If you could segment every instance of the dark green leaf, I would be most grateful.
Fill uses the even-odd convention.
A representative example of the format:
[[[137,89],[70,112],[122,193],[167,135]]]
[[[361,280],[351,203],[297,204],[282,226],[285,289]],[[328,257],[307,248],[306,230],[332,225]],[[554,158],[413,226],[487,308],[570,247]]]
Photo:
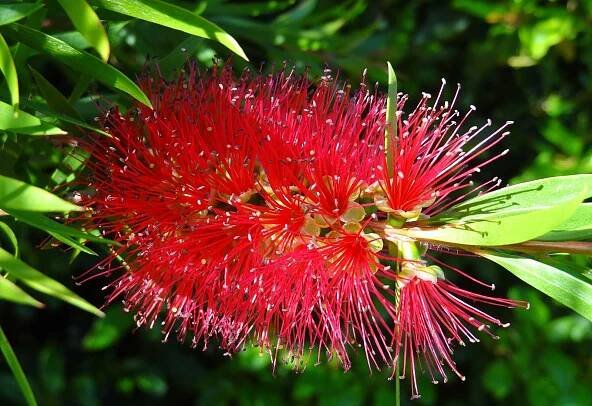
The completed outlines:
[[[110,134],[94,126],[88,124],[82,121],[76,119],[62,115],[57,115],[43,114],[43,121],[47,123],[58,124],[62,122],[75,125],[92,131],[99,134],[110,137],[112,136]]]
[[[185,9],[175,5],[158,0],[93,0],[93,3],[100,7],[126,15],[185,32],[193,35],[217,41],[244,59],[248,60],[247,56],[235,39],[219,27],[211,22]]]
[[[2,328],[0,326],[0,349],[19,386],[28,406],[36,406],[37,404],[36,400],[30,385],[14,352]]]
[[[190,56],[196,52],[203,40],[194,36],[190,36],[183,41],[177,46],[167,55],[160,59],[158,65],[160,70],[165,76],[171,74],[177,69],[181,68],[189,59]]]
[[[59,212],[82,211],[85,209],[75,205],[43,189],[28,184],[19,180],[0,175],[0,209],[9,210],[35,211],[38,212]]]
[[[477,251],[478,254],[502,266],[522,280],[532,286],[592,321],[592,284],[586,282],[582,279],[576,277],[560,269],[529,258],[516,256],[507,254],[482,251]]]
[[[107,311],[107,314],[105,318],[95,320],[90,330],[83,339],[82,344],[83,348],[88,351],[99,351],[107,348],[111,346],[115,343],[134,325],[133,320],[130,315],[120,311],[119,309],[112,309],[111,311]]]
[[[28,16],[32,14],[43,7],[43,4],[39,3],[14,3],[10,4],[0,4],[0,25],[4,25],[12,23]]]
[[[49,108],[59,114],[64,114],[79,120],[82,120],[82,118],[70,103],[66,97],[48,81],[38,72],[30,66],[32,74],[41,94],[46,102]]]
[[[104,313],[70,290],[60,283],[38,271],[22,261],[14,257],[8,252],[0,247],[0,268],[9,273],[9,275],[21,281],[33,289],[64,301],[84,310],[101,317],[104,316]]]
[[[97,236],[57,222],[39,213],[16,210],[9,210],[8,213],[23,222],[47,232],[69,237],[76,238],[103,244],[118,244],[117,242]]]
[[[138,86],[130,79],[121,72],[113,67],[104,63],[96,57],[84,51],[78,50],[58,39],[44,33],[19,24],[14,23],[10,25],[10,33],[19,41],[36,50],[47,54],[59,61],[82,73],[90,75],[99,81],[109,86],[120,90],[130,95],[144,104],[151,107],[150,101]]]

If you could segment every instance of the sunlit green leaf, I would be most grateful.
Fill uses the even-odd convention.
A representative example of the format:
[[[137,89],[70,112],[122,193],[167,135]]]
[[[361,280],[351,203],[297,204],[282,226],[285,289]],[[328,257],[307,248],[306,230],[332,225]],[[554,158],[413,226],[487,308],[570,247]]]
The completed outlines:
[[[502,266],[522,280],[532,286],[592,321],[592,284],[560,269],[529,258],[506,254],[481,251],[477,251],[478,254]]]
[[[0,130],[4,130],[22,134],[35,135],[62,135],[66,133],[63,130],[48,123],[43,122],[38,118],[28,113],[14,107],[4,102],[0,101]]]
[[[110,51],[110,47],[108,38],[104,28],[95,12],[88,4],[85,0],[58,0],[75,27],[96,50],[104,61],[108,60]]]
[[[43,3],[37,2],[39,3],[22,3],[0,4],[0,25],[5,25],[19,20],[28,16],[32,14],[43,7]]]
[[[75,205],[45,190],[18,180],[0,175],[0,209],[7,210],[14,210],[44,212],[58,212],[81,211],[85,209]]]
[[[397,102],[397,78],[390,62],[387,62],[388,80],[388,88],[386,110],[386,119],[384,145],[386,156],[386,162],[390,176],[393,176],[393,152],[396,147],[397,137],[397,124],[396,120]]]
[[[0,267],[10,275],[33,289],[64,301],[72,305],[96,315],[102,317],[104,313],[73,292],[57,281],[47,276],[20,260],[14,257],[8,252],[0,247]]]
[[[28,406],[36,406],[37,404],[36,400],[30,385],[14,352],[2,328],[0,326],[0,349],[19,386]]]
[[[592,239],[592,203],[586,203],[580,205],[572,215],[565,222],[561,224],[554,230],[536,239],[547,241],[558,241],[573,240]]]
[[[19,246],[18,241],[16,235],[12,229],[5,223],[4,222],[0,222],[0,229],[4,234],[7,238],[12,246],[14,256],[17,257],[19,256]]]
[[[130,79],[121,72],[112,66],[104,63],[96,57],[84,51],[78,50],[58,39],[44,33],[19,24],[14,23],[10,25],[10,33],[19,41],[34,49],[47,54],[59,61],[82,73],[90,75],[99,81],[109,86],[120,90],[130,95],[144,104],[151,107],[151,103],[139,87]]]
[[[454,207],[432,221],[442,225],[432,228],[414,228],[408,230],[407,235],[421,239],[447,242],[459,244],[488,246],[514,244],[533,239],[549,232],[568,219],[590,192],[589,188],[592,183],[592,175],[575,175],[571,176],[548,178],[507,187],[476,197]]]
[[[11,52],[3,36],[0,34],[0,69],[6,79],[7,85],[9,89],[11,96],[11,102],[13,106],[18,105],[19,101],[19,95],[18,78],[15,65],[12,56]]]
[[[9,280],[1,276],[0,277],[0,300],[5,300],[20,304],[30,305],[38,308],[43,307],[43,304],[35,299],[20,288],[15,284]]]
[[[175,5],[158,0],[93,0],[92,3],[100,7],[126,15],[157,24],[192,34],[201,37],[217,41],[244,59],[248,60],[247,56],[235,39],[219,27],[211,22],[185,9]]]

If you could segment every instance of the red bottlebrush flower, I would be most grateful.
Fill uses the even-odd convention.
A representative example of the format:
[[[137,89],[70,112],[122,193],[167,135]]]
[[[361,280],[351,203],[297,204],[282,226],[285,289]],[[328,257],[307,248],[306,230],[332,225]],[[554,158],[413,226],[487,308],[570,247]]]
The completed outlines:
[[[497,324],[496,320],[472,307],[468,301],[510,306],[519,304],[466,292],[443,280],[425,280],[427,265],[400,248],[407,244],[419,245],[384,232],[391,215],[400,215],[411,222],[425,210],[429,215],[454,201],[453,192],[467,186],[467,178],[482,166],[472,160],[500,141],[502,128],[470,148],[483,128],[458,135],[461,122],[455,126],[452,105],[427,107],[426,96],[406,119],[399,116],[399,138],[393,149],[395,176],[390,178],[386,170],[384,143],[385,99],[363,87],[356,93],[332,80],[328,71],[317,85],[291,72],[265,76],[244,75],[237,79],[227,67],[207,73],[192,72],[173,83],[150,79],[142,83],[155,108],[140,106],[128,112],[111,111],[102,120],[111,137],[95,138],[89,143],[88,186],[93,190],[85,204],[93,210],[92,222],[106,234],[123,245],[109,260],[114,264],[103,273],[121,272],[109,296],[109,302],[123,297],[126,309],[135,311],[138,325],[154,326],[160,318],[165,338],[174,333],[180,341],[190,337],[194,346],[216,340],[226,352],[241,350],[250,339],[271,354],[274,362],[281,347],[302,358],[312,347],[338,358],[346,369],[350,367],[349,346],[362,346],[370,368],[391,367],[401,359],[409,362],[414,394],[418,394],[414,371],[421,357],[430,373],[445,376],[442,364],[456,372],[447,335],[457,342],[472,337],[465,324],[481,329],[482,321]]]
[[[393,158],[393,176],[388,175],[386,161],[383,165],[383,174],[380,185],[385,193],[378,202],[386,211],[395,212],[404,217],[414,217],[424,209],[424,214],[434,214],[441,211],[455,202],[462,200],[466,195],[457,196],[452,202],[449,196],[454,192],[471,186],[469,179],[471,175],[498,158],[506,154],[507,150],[492,156],[482,162],[476,161],[479,157],[499,143],[510,132],[503,132],[513,122],[507,122],[492,133],[487,134],[485,130],[493,125],[490,119],[481,127],[472,126],[464,131],[463,126],[476,107],[472,106],[464,116],[454,109],[460,89],[459,85],[451,103],[447,101],[440,104],[442,93],[446,82],[444,80],[433,105],[427,104],[432,95],[424,93],[417,107],[406,116],[397,114],[398,138],[391,146]],[[402,111],[407,101],[407,95],[399,98],[398,107]],[[496,178],[480,187],[499,186]]]
[[[463,382],[466,378],[459,372],[452,357],[454,343],[464,346],[466,340],[472,343],[480,340],[470,328],[483,332],[494,338],[499,338],[490,331],[490,324],[507,328],[510,323],[503,323],[498,319],[476,308],[474,304],[478,303],[511,308],[519,307],[528,308],[528,303],[478,294],[460,288],[448,281],[444,280],[442,270],[436,265],[426,266],[416,262],[406,262],[398,276],[401,285],[399,298],[400,302],[398,325],[399,331],[395,338],[396,357],[402,364],[402,377],[408,370],[411,378],[412,399],[419,397],[416,373],[417,368],[426,369],[435,384],[440,378],[446,383],[448,378],[444,367],[450,368]]]

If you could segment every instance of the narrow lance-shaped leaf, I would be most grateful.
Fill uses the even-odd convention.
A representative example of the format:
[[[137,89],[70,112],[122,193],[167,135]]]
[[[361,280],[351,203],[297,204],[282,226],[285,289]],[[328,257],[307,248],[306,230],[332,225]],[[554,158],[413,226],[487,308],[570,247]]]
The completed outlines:
[[[110,134],[94,126],[88,124],[80,120],[63,115],[57,115],[47,114],[43,113],[43,121],[50,124],[56,124],[65,123],[72,124],[79,127],[92,131],[96,133],[104,136],[111,137]]]
[[[0,175],[0,209],[9,210],[17,210],[43,212],[58,212],[81,211],[85,209],[75,205],[43,189],[26,183],[16,179]]]
[[[21,134],[34,135],[60,135],[67,134],[61,129],[48,123],[42,121],[38,118],[26,112],[16,108],[4,102],[0,101],[0,130],[10,131]]]
[[[105,62],[109,59],[110,47],[106,32],[98,17],[94,11],[85,0],[58,0],[75,27],[96,50]]]
[[[19,256],[19,248],[18,241],[16,235],[12,229],[5,223],[4,222],[0,222],[0,228],[12,246],[14,256],[17,257]]]
[[[592,321],[592,284],[589,283],[571,274],[552,266],[529,258],[485,251],[476,251],[476,253],[502,266],[525,282]]]
[[[0,300],[5,300],[13,302],[19,304],[23,304],[33,306],[38,308],[43,307],[43,304],[35,299],[12,282],[4,277],[0,276]]]
[[[89,234],[61,224],[50,219],[39,213],[9,210],[8,213],[21,221],[46,232],[59,241],[79,251],[92,255],[97,255],[96,252],[82,244],[79,240],[83,240],[108,243],[109,239],[104,241],[102,238]]]
[[[39,229],[54,233],[60,234],[66,236],[83,239],[97,243],[110,244],[119,244],[115,241],[103,238],[59,223],[39,213],[30,212],[18,210],[9,210],[8,213],[19,220]]]
[[[397,78],[390,62],[387,62],[388,76],[388,88],[386,110],[385,141],[384,143],[386,156],[386,162],[389,176],[393,177],[393,152],[396,147],[397,137],[397,119],[396,115],[397,107]]]
[[[185,9],[175,5],[158,0],[93,0],[92,3],[100,7],[119,13],[157,24],[171,28],[201,37],[217,41],[244,59],[249,60],[243,50],[235,39],[221,28],[209,21]]]
[[[561,224],[554,230],[536,239],[546,241],[558,241],[575,240],[592,239],[592,203],[585,203],[580,205],[568,220]]]
[[[592,175],[574,175],[542,179],[506,187],[474,198],[454,207],[445,213],[431,220],[426,227],[401,230],[401,233],[419,239],[447,242],[456,244],[490,246],[515,244],[536,238],[552,230],[567,220],[589,194],[588,187],[592,180]]]
[[[14,37],[17,40],[40,52],[46,53],[57,60],[69,66],[76,71],[89,75],[108,86],[118,89],[130,95],[147,106],[152,107],[148,98],[135,83],[121,72],[112,66],[104,63],[96,57],[84,51],[77,50],[63,41],[44,33],[19,24],[14,23],[9,26],[9,31]]]
[[[20,260],[14,257],[8,252],[0,247],[0,267],[7,272],[13,277],[30,287],[40,292],[54,297],[98,316],[103,317],[104,313],[60,283],[37,270]]]
[[[37,404],[36,400],[30,385],[16,356],[2,328],[0,326],[0,349],[19,386],[28,406],[36,406]]]
[[[19,102],[19,97],[18,78],[15,65],[9,48],[3,36],[0,34],[0,69],[5,77],[6,81],[11,97],[11,102],[13,106],[17,106]]]
[[[0,26],[9,24],[29,16],[43,7],[43,3],[37,2],[39,3],[23,3],[1,4],[0,7]]]

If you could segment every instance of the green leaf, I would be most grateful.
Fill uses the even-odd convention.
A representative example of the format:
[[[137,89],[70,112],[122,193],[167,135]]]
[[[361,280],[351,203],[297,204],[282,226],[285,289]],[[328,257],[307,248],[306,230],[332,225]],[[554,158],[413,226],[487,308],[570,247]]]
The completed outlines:
[[[436,228],[411,228],[401,232],[414,238],[468,245],[495,246],[520,243],[540,236],[552,230],[567,220],[590,193],[590,185],[592,185],[592,175],[572,175],[574,176],[553,177],[519,184],[507,187],[476,197],[454,207],[431,221],[442,225]]]
[[[185,9],[175,5],[158,0],[93,0],[92,3],[100,7],[119,13],[164,26],[191,34],[197,36],[217,41],[244,59],[248,61],[247,57],[243,50],[235,39],[215,24]]]
[[[79,251],[81,251],[91,255],[97,256],[98,254],[94,251],[75,239],[71,238],[68,236],[62,234],[56,233],[49,231],[46,232],[54,238],[54,239],[59,241]]]
[[[17,257],[19,256],[19,247],[17,238],[14,232],[6,223],[2,222],[0,222],[0,228],[8,239],[10,243],[12,246],[14,256]]]
[[[147,106],[152,107],[148,98],[135,83],[121,72],[112,66],[106,64],[96,57],[84,51],[78,50],[69,45],[63,41],[44,33],[19,24],[14,23],[9,26],[9,31],[15,38],[15,39],[36,50],[47,54],[77,71],[91,76],[110,87],[120,90],[130,95]]]
[[[37,404],[36,400],[30,385],[14,352],[2,328],[0,326],[0,349],[19,386],[28,406],[36,406]]]
[[[104,313],[70,290],[60,283],[37,270],[20,260],[14,257],[8,252],[0,247],[0,267],[9,273],[9,275],[21,281],[33,289],[64,301],[83,310],[87,311],[98,316],[103,317]]]
[[[73,238],[77,238],[90,241],[97,243],[118,245],[119,244],[115,241],[107,239],[61,224],[39,213],[16,210],[9,210],[8,213],[17,219],[34,227],[38,228],[47,232],[69,237]]]
[[[0,209],[9,210],[19,210],[41,212],[58,212],[83,211],[84,208],[75,205],[45,190],[18,180],[0,175]]]
[[[4,102],[0,101],[0,130],[10,131],[12,132],[31,135],[61,135],[66,134],[63,130],[48,123],[43,122],[38,118],[28,113],[18,109]]]
[[[110,51],[109,41],[105,30],[94,10],[90,7],[86,1],[82,0],[58,0],[75,27],[96,50],[105,62],[108,60]]]
[[[110,134],[94,126],[88,124],[80,120],[62,115],[55,115],[47,114],[43,113],[43,120],[47,123],[58,124],[62,122],[75,125],[92,131],[105,136],[110,137],[112,136]]]
[[[12,282],[4,277],[0,276],[0,299],[7,300],[15,303],[29,305],[40,308],[43,307],[43,304],[32,297]]]
[[[15,65],[12,56],[11,52],[3,36],[0,34],[0,69],[4,75],[6,79],[7,84],[11,97],[11,102],[13,106],[17,106],[19,102],[19,95],[18,78]]]
[[[542,236],[537,238],[538,240],[551,241],[582,240],[592,238],[592,203],[585,203],[580,205],[569,219],[561,224],[554,230]]]
[[[592,284],[586,282],[560,269],[529,258],[506,254],[481,251],[476,251],[477,254],[494,262],[502,266],[525,282],[592,321]]]
[[[14,3],[10,4],[0,4],[0,25],[6,25],[12,23],[28,16],[32,14],[37,11],[43,7],[43,3]]]
[[[386,109],[386,114],[385,137],[384,144],[386,156],[386,161],[389,173],[391,177],[393,174],[393,152],[396,147],[397,137],[397,119],[396,115],[397,107],[397,78],[390,62],[387,62],[388,78],[388,93]]]
[[[79,120],[82,120],[82,116],[78,113],[63,94],[48,81],[37,71],[34,68],[30,67],[32,73],[35,81],[40,92],[50,109],[60,114],[64,114]]]

